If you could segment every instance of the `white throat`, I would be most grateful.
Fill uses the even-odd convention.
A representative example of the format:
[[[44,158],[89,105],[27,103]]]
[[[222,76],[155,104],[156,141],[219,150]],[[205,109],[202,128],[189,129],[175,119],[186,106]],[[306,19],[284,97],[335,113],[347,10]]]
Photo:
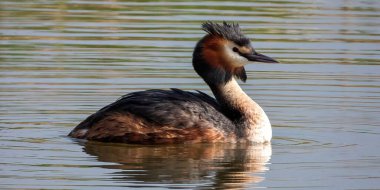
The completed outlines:
[[[240,112],[243,116],[244,121],[245,125],[237,129],[237,134],[244,140],[256,143],[260,143],[269,142],[272,137],[272,131],[270,122],[266,114],[263,109],[244,92],[241,88],[236,80],[233,78],[228,82],[216,92],[215,96],[217,96],[219,101],[223,101],[230,107]]]

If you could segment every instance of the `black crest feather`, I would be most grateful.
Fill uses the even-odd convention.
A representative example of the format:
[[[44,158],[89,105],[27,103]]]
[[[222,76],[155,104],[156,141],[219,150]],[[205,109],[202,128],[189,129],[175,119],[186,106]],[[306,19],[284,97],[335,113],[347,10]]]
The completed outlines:
[[[209,21],[202,24],[202,29],[211,35],[217,35],[222,37],[228,40],[230,40],[241,46],[246,45],[250,43],[250,40],[246,37],[245,37],[240,28],[238,23],[232,23],[230,24],[224,21],[223,24],[214,23],[210,21]]]

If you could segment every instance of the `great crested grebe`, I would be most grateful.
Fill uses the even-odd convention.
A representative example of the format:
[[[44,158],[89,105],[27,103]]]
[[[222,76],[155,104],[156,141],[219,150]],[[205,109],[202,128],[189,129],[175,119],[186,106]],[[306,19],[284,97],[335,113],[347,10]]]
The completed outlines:
[[[201,142],[245,142],[262,143],[269,142],[273,136],[270,122],[263,109],[244,92],[236,81],[235,77],[245,82],[247,78],[244,65],[251,61],[255,62],[278,63],[274,59],[258,53],[252,47],[249,39],[243,35],[238,24],[229,24],[225,22],[221,24],[207,22],[202,25],[202,29],[208,33],[196,44],[193,55],[193,66],[196,71],[210,87],[216,99],[202,92],[188,92],[177,89],[165,90],[150,90],[135,92],[123,96],[115,102],[104,107],[84,120],[70,132],[69,136],[77,138],[107,142],[118,142],[140,144],[196,143]]]

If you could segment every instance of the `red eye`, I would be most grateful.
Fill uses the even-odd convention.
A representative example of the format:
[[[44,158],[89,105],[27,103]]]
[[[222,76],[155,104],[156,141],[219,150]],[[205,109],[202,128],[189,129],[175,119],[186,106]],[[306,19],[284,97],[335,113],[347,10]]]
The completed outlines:
[[[233,50],[235,52],[239,52],[239,51],[237,47],[233,47],[232,51]]]

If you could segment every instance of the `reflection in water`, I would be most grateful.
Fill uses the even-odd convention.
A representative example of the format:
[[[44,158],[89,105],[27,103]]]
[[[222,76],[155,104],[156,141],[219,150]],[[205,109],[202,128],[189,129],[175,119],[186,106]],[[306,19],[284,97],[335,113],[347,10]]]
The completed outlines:
[[[270,144],[260,145],[215,144],[174,145],[164,146],[140,146],[91,142],[86,142],[84,146],[84,151],[91,155],[96,156],[99,161],[117,163],[121,165],[103,165],[104,168],[121,169],[122,171],[113,173],[113,180],[127,181],[139,184],[153,183],[156,184],[204,184],[208,187],[219,188],[244,188],[248,184],[261,182],[265,177],[260,176],[268,169],[266,165],[270,159],[272,151]]]

